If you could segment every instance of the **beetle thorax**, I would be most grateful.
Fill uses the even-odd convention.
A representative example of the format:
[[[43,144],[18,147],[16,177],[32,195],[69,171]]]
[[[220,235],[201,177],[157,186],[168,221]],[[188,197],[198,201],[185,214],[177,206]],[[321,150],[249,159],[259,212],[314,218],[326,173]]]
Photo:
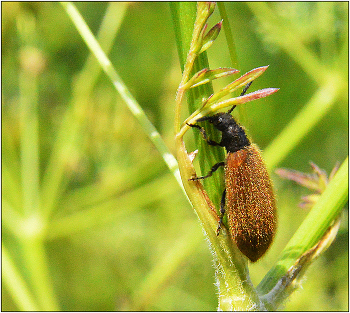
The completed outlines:
[[[244,130],[234,119],[230,114],[226,113],[218,113],[210,118],[209,120],[216,128],[222,132],[221,145],[225,147],[228,152],[234,152],[238,151],[246,146],[251,145],[246,135]]]

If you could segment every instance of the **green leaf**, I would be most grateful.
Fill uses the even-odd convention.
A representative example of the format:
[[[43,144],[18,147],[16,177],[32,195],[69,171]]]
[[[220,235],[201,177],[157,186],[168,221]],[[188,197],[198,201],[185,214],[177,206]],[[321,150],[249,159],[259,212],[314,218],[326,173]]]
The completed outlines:
[[[234,74],[240,71],[237,70],[232,68],[220,68],[212,70],[210,70],[207,68],[204,69],[198,72],[186,83],[185,88],[191,88],[196,87],[209,82],[212,80],[230,75]]]
[[[202,41],[202,46],[199,52],[199,54],[207,50],[213,43],[218,36],[221,30],[222,25],[222,21],[220,21],[220,22],[210,29],[209,31],[204,37]]]
[[[267,88],[258,90],[243,96],[236,97],[232,98],[219,102],[215,103],[210,106],[207,105],[207,102],[205,102],[202,108],[195,111],[184,123],[185,125],[186,123],[193,124],[197,119],[210,114],[212,114],[219,110],[221,110],[231,106],[245,103],[265,97],[266,97],[278,91],[280,88]]]
[[[264,73],[268,66],[262,66],[264,67],[259,67],[252,70],[248,72],[239,78],[223,88],[218,92],[213,94],[211,97],[209,97],[206,105],[211,104],[213,103],[236,90],[236,89],[244,86],[248,83],[254,80]]]

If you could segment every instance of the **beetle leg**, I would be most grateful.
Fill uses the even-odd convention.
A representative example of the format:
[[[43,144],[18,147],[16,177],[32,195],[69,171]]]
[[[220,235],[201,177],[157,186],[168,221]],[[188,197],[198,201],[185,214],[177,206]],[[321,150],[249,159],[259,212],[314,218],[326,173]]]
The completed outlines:
[[[194,124],[190,124],[186,123],[188,126],[193,127],[199,129],[204,139],[209,145],[216,146],[222,146],[221,143],[219,143],[208,138],[208,136],[204,128],[199,126],[200,125]]]
[[[252,83],[254,81],[252,81],[248,83],[247,84],[242,91],[240,95],[240,97],[244,95],[245,94]],[[236,106],[237,105],[233,105],[233,107],[226,113],[229,113],[230,114]]]
[[[225,166],[225,162],[218,162],[220,163],[216,163],[211,169],[208,173],[207,175],[199,177],[195,177],[188,180],[193,181],[204,179],[209,177],[212,176],[212,175],[219,167],[224,166]]]
[[[218,236],[220,232],[221,226],[223,223],[223,219],[225,212],[225,204],[226,192],[226,188],[223,192],[220,205],[220,212],[221,214],[218,227],[217,230],[217,236]]]

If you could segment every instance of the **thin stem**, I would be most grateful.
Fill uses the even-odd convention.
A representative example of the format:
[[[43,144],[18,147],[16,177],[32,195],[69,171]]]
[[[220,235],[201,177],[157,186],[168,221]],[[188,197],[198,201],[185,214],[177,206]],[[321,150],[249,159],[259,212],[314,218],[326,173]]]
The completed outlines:
[[[276,167],[288,154],[307,134],[320,120],[325,115],[341,96],[345,87],[339,77],[335,76],[330,76],[328,81],[320,87],[310,100],[299,113],[272,142],[264,151],[264,156],[268,169],[270,170]]]
[[[315,53],[306,46],[298,35],[298,31],[291,25],[280,19],[278,15],[270,8],[270,4],[263,2],[246,2],[247,5],[261,25],[271,38],[283,49],[301,66],[311,79],[315,80],[318,84],[323,84],[328,75],[327,67],[322,64]]]
[[[40,54],[39,50],[35,48],[36,44],[36,40],[35,19],[30,15],[20,14],[17,19],[17,23],[19,36],[22,42],[21,59],[21,70],[19,76],[20,96],[21,160],[22,194],[23,192],[23,216],[21,217],[17,226],[21,230],[17,234],[20,241],[26,270],[28,271],[29,281],[37,300],[41,310],[48,311],[55,310],[59,310],[58,302],[56,298],[44,248],[44,236],[46,228],[46,221],[43,213],[40,196],[39,177],[40,173],[39,158],[39,133],[38,94],[38,76],[42,70]],[[38,62],[33,62],[33,56],[37,56]],[[13,208],[8,207],[10,211]],[[32,61],[28,60],[32,57]]]
[[[126,86],[106,55],[93,35],[91,31],[78,11],[73,3],[67,2],[61,2],[61,3],[90,50],[95,56],[100,65],[112,82],[114,86],[125,102],[131,112],[139,122],[144,130],[159,152],[162,156],[165,162],[181,186],[182,186],[181,180],[179,175],[177,161],[166,146],[159,133],[147,117],[141,107]]]
[[[348,197],[348,158],[346,158],[336,174],[316,204],[312,209],[294,235],[286,246],[281,254],[281,256],[277,262],[261,282],[258,287],[260,293],[265,294],[272,289],[277,282],[286,272],[303,253],[317,243],[334,220],[338,217],[347,201]]]
[[[10,292],[15,303],[21,311],[40,311],[39,307],[36,304],[35,298],[31,293],[25,281],[19,272],[6,247],[2,243],[2,274],[3,282]]]
[[[21,238],[24,259],[27,263],[27,267],[29,271],[31,280],[31,284],[38,300],[41,310],[46,311],[60,311],[58,303],[54,290],[52,282],[52,277],[49,271],[48,262],[43,239],[42,237],[36,237],[35,235],[29,238]]]
[[[43,176],[42,189],[42,209],[47,219],[54,209],[62,192],[66,187],[69,181],[68,176],[66,169],[74,154],[79,150],[79,143],[83,141],[84,132],[83,130],[86,125],[86,117],[89,111],[89,97],[91,97],[93,88],[101,72],[101,68],[92,57],[94,56],[89,56],[86,61],[73,86],[73,96],[63,117],[53,145],[49,161]],[[116,15],[116,5],[112,3],[108,7],[99,31],[99,39],[103,45],[105,51],[109,52],[112,46],[126,11],[126,5],[122,5],[118,2],[118,10]]]

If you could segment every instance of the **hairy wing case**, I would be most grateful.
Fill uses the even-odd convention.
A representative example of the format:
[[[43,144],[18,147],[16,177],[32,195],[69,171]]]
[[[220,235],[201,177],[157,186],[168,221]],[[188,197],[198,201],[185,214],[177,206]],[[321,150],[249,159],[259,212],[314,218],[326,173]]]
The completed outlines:
[[[259,150],[256,145],[252,144],[234,153],[228,153],[225,170],[226,198],[226,209],[230,230],[239,249],[253,262],[257,260],[265,253],[273,239],[276,227],[276,208],[271,181]]]

